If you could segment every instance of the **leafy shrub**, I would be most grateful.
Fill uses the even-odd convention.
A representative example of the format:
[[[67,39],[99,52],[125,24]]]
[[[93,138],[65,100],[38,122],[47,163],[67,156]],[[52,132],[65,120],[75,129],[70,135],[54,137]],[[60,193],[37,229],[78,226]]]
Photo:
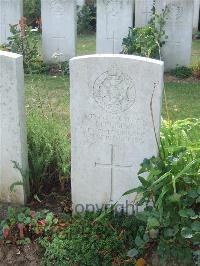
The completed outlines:
[[[31,194],[40,193],[49,187],[58,184],[60,178],[68,178],[70,174],[70,141],[68,137],[64,133],[61,125],[56,122],[55,120],[47,118],[38,111],[34,110],[29,113],[28,118],[27,124],[28,130],[28,150],[29,160],[30,176]]]
[[[10,25],[10,29],[12,36],[8,38],[9,43],[2,46],[2,48],[10,51],[16,53],[23,55],[23,60],[24,70],[26,74],[62,74],[69,75],[69,63],[68,61],[55,64],[45,63],[42,61],[41,56],[39,52],[39,40],[37,32],[32,32],[30,27],[27,26],[26,22],[26,18],[21,18],[19,25]]]
[[[141,28],[131,28],[129,29],[129,33],[127,37],[123,39],[123,49],[122,53],[127,54],[133,54],[141,56],[153,58],[157,59],[161,59],[161,52],[160,54],[161,47],[165,44],[165,40],[168,36],[165,36],[165,32],[164,28],[165,24],[165,20],[168,9],[163,10],[162,14],[158,15],[155,11],[155,5],[152,10],[152,14],[151,19],[149,24]]]
[[[38,212],[32,211],[28,208],[15,208],[8,207],[7,218],[0,223],[0,239],[4,240],[8,243],[26,244],[39,237],[47,233],[52,227],[52,226],[56,225],[58,221],[51,212],[47,211],[42,211]]]
[[[197,32],[195,36],[197,38],[195,39],[200,39],[200,32]]]
[[[133,54],[145,57],[147,57],[159,59],[160,57],[160,47],[156,41],[155,40],[155,32],[153,28],[148,25],[142,28],[130,28],[129,31],[128,37],[123,39],[123,53],[126,54]]]
[[[200,62],[199,62],[193,66],[192,69],[193,70],[193,74],[196,78],[200,79]]]
[[[187,78],[191,76],[192,76],[192,69],[188,67],[182,66],[181,67],[177,66],[175,69],[171,70],[171,72],[170,73],[178,78],[182,79]]]
[[[134,260],[128,258],[126,254],[128,249],[134,244],[134,240],[139,224],[135,219],[135,217],[126,217],[122,215],[109,216],[100,222],[95,222],[96,214],[87,214],[83,217],[75,217],[68,222],[66,228],[60,233],[57,232],[51,237],[50,242],[48,237],[40,239],[39,243],[43,248],[44,252],[43,261],[44,265],[58,265],[60,266],[69,265],[133,265]],[[135,229],[130,234],[130,228]]]
[[[198,254],[198,250],[200,235],[200,224],[199,220],[200,200],[200,142],[199,140],[200,120],[185,120],[172,123],[164,122],[161,135],[162,149],[158,158],[145,159],[138,174],[141,182],[141,186],[126,193],[138,192],[137,201],[138,205],[142,206],[146,206],[144,212],[138,214],[137,218],[147,224],[142,233],[138,234],[137,238],[138,253],[148,252],[148,246],[154,247],[154,251],[159,255],[161,260],[164,265],[168,262],[176,261],[176,263],[180,262],[194,266],[193,256]]]
[[[20,25],[12,25],[10,26],[10,30],[12,34],[12,36],[8,38],[9,43],[5,46],[9,51],[23,55],[23,61],[25,73],[30,73],[31,71],[32,66],[33,66],[38,63],[39,54],[38,43],[37,39],[35,37],[35,33],[31,31],[31,27],[28,27],[26,23],[26,19],[22,18],[20,22]]]
[[[37,26],[37,21],[41,16],[41,7],[40,9],[41,4],[41,0],[24,0],[23,2],[24,8],[23,6],[24,11],[24,15],[27,19],[27,24],[30,26]]]
[[[95,31],[96,18],[96,10],[94,6],[95,5],[87,4],[89,5],[84,5],[78,12],[78,17],[77,30],[78,34],[82,34],[87,33],[94,31]]]

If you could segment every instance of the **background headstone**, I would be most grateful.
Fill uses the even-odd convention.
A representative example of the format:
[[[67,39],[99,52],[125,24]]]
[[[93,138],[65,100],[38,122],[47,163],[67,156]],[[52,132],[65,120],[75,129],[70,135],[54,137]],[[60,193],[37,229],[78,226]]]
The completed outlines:
[[[21,55],[0,51],[0,94],[1,98],[0,111],[0,183],[0,201],[22,204],[26,201],[26,192],[28,189],[28,181],[24,179],[24,186],[20,185],[16,186],[13,192],[10,191],[10,186],[17,182],[23,182],[23,178],[19,170],[14,168],[14,162],[18,165],[23,172],[26,173],[28,168],[27,151],[27,146],[24,103],[24,88],[23,65],[23,60]]]
[[[163,78],[163,70],[164,66],[163,62],[151,59],[134,56],[122,55],[95,55],[79,57],[70,60],[70,75],[71,87],[70,91],[71,99],[71,125],[72,147],[72,197],[74,212],[80,212],[86,210],[88,204],[92,204],[90,210],[101,208],[105,204],[115,203],[121,197],[123,193],[139,184],[137,173],[144,158],[150,158],[154,155],[157,155],[158,149],[154,128],[158,139],[160,130],[160,115],[162,98]],[[124,204],[127,199],[120,201]]]
[[[97,44],[96,42],[97,49],[97,53],[120,53],[122,50],[122,41],[124,37],[127,37],[130,26],[131,28],[133,24],[134,0],[97,0]]]
[[[43,54],[43,58],[45,62],[49,62],[56,63],[65,61],[75,56],[76,48],[76,1],[72,0],[42,0],[41,3],[42,27],[42,38]]]
[[[148,24],[151,18],[153,4],[153,0],[135,0],[135,27],[138,28],[142,27]]]
[[[166,34],[168,37],[165,44],[162,49],[162,58],[165,63],[165,71],[176,68],[176,66],[189,66],[191,60],[192,38],[193,16],[193,1],[189,0],[165,0],[167,7],[168,5],[169,12],[167,16],[165,30]]]
[[[11,36],[9,24],[13,25],[18,24],[20,19],[23,15],[23,1],[21,0],[1,0],[0,3],[0,44],[8,43],[7,42],[7,38]]]
[[[194,0],[194,10],[193,25],[193,32],[197,32],[198,31],[199,19],[200,2],[200,0]]]
[[[75,0],[77,1],[77,5],[81,7],[85,4],[85,0]]]

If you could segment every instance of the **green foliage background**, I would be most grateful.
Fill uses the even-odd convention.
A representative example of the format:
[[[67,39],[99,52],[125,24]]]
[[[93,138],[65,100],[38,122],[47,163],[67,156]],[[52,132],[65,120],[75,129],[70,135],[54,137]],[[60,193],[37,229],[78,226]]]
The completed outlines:
[[[41,0],[23,0],[24,16],[25,17],[29,20],[27,21],[29,26],[31,25],[35,25],[35,23],[36,19],[41,17],[41,7],[40,9],[41,4]]]

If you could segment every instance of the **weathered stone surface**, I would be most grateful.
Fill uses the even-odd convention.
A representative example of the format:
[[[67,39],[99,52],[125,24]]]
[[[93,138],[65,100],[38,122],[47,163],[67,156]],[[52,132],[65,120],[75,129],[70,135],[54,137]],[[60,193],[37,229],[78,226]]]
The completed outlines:
[[[25,122],[24,99],[24,88],[23,65],[22,56],[7,52],[0,51],[0,94],[1,98],[0,109],[0,122],[1,120],[0,129],[0,201],[5,202],[9,202],[23,204],[26,199],[25,189],[27,189],[27,180],[24,180],[19,170],[15,168],[15,164],[18,164],[23,173],[26,173],[28,167],[27,158],[27,146]],[[24,186],[20,185],[16,186],[14,191],[10,192],[10,186],[17,182],[24,182]]]
[[[193,1],[189,0],[166,0],[163,7],[167,6],[169,10],[166,23],[165,30],[168,37],[165,44],[162,49],[162,58],[165,63],[165,70],[167,71],[173,69],[177,66],[189,66],[191,60],[192,38],[193,12]]]
[[[197,32],[198,31],[199,19],[200,2],[200,0],[194,0],[194,9],[193,24],[193,32]]]
[[[23,1],[21,0],[1,0],[0,3],[0,44],[8,43],[7,42],[7,38],[11,36],[9,23],[10,24],[13,25],[18,24],[18,23],[20,19],[23,15]]]
[[[41,0],[42,26],[43,24],[42,31],[43,57],[45,62],[51,62],[56,63],[65,61],[75,56],[76,48],[76,1],[68,0]]]
[[[135,0],[135,27],[138,28],[142,27],[148,24],[151,18],[152,13],[153,1],[154,0]]]
[[[129,28],[133,25],[133,21],[134,1],[132,0],[97,0],[97,44],[96,42],[97,48],[97,53],[120,53],[122,50],[122,44],[123,38],[127,36]]]
[[[156,133],[157,139],[159,139],[160,123],[160,116],[163,81],[163,62],[142,57],[122,55],[95,55],[74,58],[70,60],[71,88],[71,124],[72,146],[72,197],[74,212],[87,210],[87,208],[91,210],[100,208],[107,204],[114,203],[119,200],[123,193],[139,184],[137,176],[137,173],[143,160],[157,154],[158,150],[154,129]],[[126,200],[131,199],[128,197],[118,201],[124,204],[123,206],[126,210]],[[89,207],[87,204],[93,204]]]

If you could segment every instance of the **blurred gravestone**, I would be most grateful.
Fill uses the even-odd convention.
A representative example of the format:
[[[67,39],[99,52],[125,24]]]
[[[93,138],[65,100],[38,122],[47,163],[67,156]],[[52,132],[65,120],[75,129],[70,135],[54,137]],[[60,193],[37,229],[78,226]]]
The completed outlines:
[[[200,0],[194,0],[194,10],[193,25],[193,32],[197,32],[198,30],[199,20],[200,4]]]
[[[189,0],[166,0],[166,4],[163,5],[163,8],[167,6],[168,12],[166,20],[165,33],[168,37],[165,44],[161,50],[162,58],[165,63],[165,71],[176,68],[176,66],[189,66],[191,60],[192,38],[193,16],[193,1]]]
[[[71,125],[72,149],[72,199],[74,212],[81,212],[88,209],[95,210],[105,207],[105,204],[112,204],[119,200],[124,192],[139,185],[137,173],[144,158],[149,158],[158,153],[158,147],[160,128],[160,117],[162,97],[163,79],[163,70],[164,66],[163,62],[151,59],[128,55],[94,55],[74,58],[70,60],[70,64]],[[126,197],[118,202],[124,204],[120,207],[127,210],[127,205],[132,198]]]
[[[96,42],[97,48],[97,53],[120,53],[122,50],[122,44],[123,38],[127,36],[129,28],[133,25],[133,21],[134,1],[132,0],[97,0],[97,44]]]
[[[68,0],[42,0],[41,3],[42,25],[42,38],[43,54],[43,58],[45,62],[49,62],[56,63],[65,61],[75,56],[76,46],[76,1]]]
[[[8,52],[0,51],[0,94],[1,98],[0,121],[1,121],[0,128],[0,201],[9,203],[9,202],[21,204],[25,203],[28,190],[28,182],[25,177],[28,168],[27,151],[27,145],[25,121],[24,98],[24,88],[23,65],[22,56]],[[17,185],[11,193],[10,187],[16,183]]]
[[[21,0],[1,0],[0,3],[0,44],[4,44],[7,43],[7,39],[11,36],[10,30],[10,26],[8,25],[14,25],[18,24],[20,19],[23,15],[23,1]]]

